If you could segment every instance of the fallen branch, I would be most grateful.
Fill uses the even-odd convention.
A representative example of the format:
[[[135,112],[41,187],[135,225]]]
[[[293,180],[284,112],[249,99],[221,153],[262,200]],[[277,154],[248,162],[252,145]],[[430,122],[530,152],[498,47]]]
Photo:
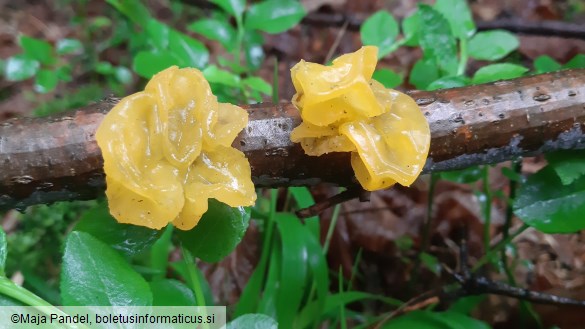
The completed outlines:
[[[479,164],[495,163],[523,156],[563,149],[585,149],[583,126],[585,122],[585,70],[570,70],[481,85],[429,92],[418,91],[411,93],[428,119],[432,134],[431,149],[424,172],[452,170]],[[21,208],[34,204],[77,199],[91,199],[101,194],[105,186],[101,153],[95,141],[94,134],[105,114],[117,103],[117,99],[108,99],[81,109],[50,118],[29,118],[6,121],[0,124],[0,209]],[[298,112],[291,103],[272,104],[264,103],[246,107],[250,115],[249,125],[234,142],[234,146],[244,152],[250,161],[254,183],[259,187],[310,185],[326,182],[344,186],[355,184],[348,153],[333,153],[319,157],[306,156],[298,145],[291,142],[289,136],[292,129],[300,123]]]

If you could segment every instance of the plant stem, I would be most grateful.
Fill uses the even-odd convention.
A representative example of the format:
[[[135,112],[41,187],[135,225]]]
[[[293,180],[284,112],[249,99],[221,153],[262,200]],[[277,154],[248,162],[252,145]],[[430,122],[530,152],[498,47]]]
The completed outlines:
[[[461,39],[460,40],[460,58],[459,65],[457,71],[457,75],[460,76],[464,74],[465,72],[466,67],[468,59],[468,55],[467,42],[468,42],[467,38],[463,38]]]
[[[482,173],[484,205],[484,215],[485,219],[484,224],[484,230],[483,235],[485,253],[489,253],[491,237],[491,208],[492,198],[491,191],[489,183],[489,166],[485,165],[482,169]]]

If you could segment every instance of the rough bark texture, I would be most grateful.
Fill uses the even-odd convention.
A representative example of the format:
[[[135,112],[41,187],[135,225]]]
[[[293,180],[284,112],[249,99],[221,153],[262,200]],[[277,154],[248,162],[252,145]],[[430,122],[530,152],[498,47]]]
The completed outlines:
[[[521,156],[531,155],[562,149],[585,149],[583,129],[585,122],[585,70],[572,70],[468,87],[428,92],[414,92],[410,95],[417,101],[429,122],[432,134],[431,150],[424,172],[451,170],[478,164],[495,163]],[[19,119],[0,123],[0,209],[21,208],[33,204],[67,200],[93,198],[103,192],[105,186],[101,154],[93,135],[105,115],[118,101],[114,99],[108,99],[76,111],[50,118],[34,119]],[[334,153],[319,157],[306,156],[300,147],[289,140],[290,131],[300,123],[298,112],[291,103],[273,104],[264,103],[247,107],[250,114],[250,123],[234,142],[234,146],[244,152],[250,161],[254,183],[262,187],[309,185],[326,182],[342,185],[352,184],[353,176],[348,154]]]

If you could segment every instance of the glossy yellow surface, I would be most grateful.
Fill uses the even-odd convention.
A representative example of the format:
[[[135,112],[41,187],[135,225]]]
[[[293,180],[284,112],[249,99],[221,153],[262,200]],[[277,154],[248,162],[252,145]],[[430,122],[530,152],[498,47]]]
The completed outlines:
[[[367,46],[353,53],[344,55],[333,61],[331,67],[302,61],[291,69],[292,80],[297,92],[293,98],[293,102],[301,112],[303,123],[294,129],[291,135],[291,141],[300,143],[306,154],[316,156],[332,152],[352,152],[351,161],[356,177],[364,189],[372,191],[389,187],[397,182],[406,186],[411,185],[421,172],[429,152],[430,134],[428,122],[413,99],[402,93],[385,87],[372,78],[377,60],[377,47]]]
[[[159,73],[152,78],[143,91],[124,98],[106,115],[95,136],[102,151],[107,185],[106,193],[111,213],[119,222],[161,229],[171,222],[180,229],[187,230],[195,226],[207,209],[208,198],[214,198],[231,206],[249,206],[254,204],[256,197],[249,164],[243,153],[231,147],[232,142],[240,131],[247,125],[248,115],[244,109],[230,104],[218,103],[202,73],[196,69],[171,67]]]

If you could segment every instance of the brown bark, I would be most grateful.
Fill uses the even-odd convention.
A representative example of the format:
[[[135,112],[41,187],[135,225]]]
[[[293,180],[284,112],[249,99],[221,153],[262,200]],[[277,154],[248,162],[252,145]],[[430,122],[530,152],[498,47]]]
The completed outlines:
[[[418,91],[411,93],[428,119],[432,134],[431,149],[424,173],[457,169],[479,164],[497,163],[520,156],[533,155],[561,149],[585,149],[583,129],[585,122],[585,70],[572,70],[468,87],[428,92]],[[102,193],[105,184],[100,151],[94,139],[94,133],[106,113],[116,104],[117,100],[109,99],[82,109],[51,118],[19,119],[0,123],[0,209],[23,208],[29,205],[64,200],[93,198]],[[250,161],[254,183],[260,187],[310,185],[325,182],[348,186],[352,183],[353,175],[347,153],[334,153],[319,157],[306,156],[300,147],[289,140],[290,131],[300,123],[298,112],[291,103],[273,104],[264,103],[247,107],[250,114],[250,122],[234,142],[234,146],[244,152]]]

